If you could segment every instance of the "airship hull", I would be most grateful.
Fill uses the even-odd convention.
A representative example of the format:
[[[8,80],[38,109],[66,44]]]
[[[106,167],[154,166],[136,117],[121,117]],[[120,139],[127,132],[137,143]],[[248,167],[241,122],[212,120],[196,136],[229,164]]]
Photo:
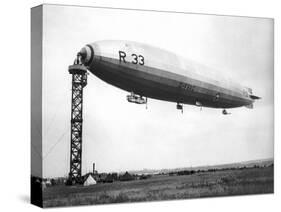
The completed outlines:
[[[177,64],[170,65],[171,63],[167,64],[167,61],[153,61],[151,57],[161,57],[161,53],[156,55],[151,54],[146,54],[146,46],[141,46],[141,44],[129,43],[129,48],[125,49],[121,46],[128,46],[128,42],[109,42],[109,46],[107,42],[95,43],[90,46],[92,50],[93,57],[88,65],[89,70],[95,75],[104,81],[121,89],[146,97],[167,101],[200,106],[216,108],[230,108],[251,105],[253,101],[243,87],[240,87],[235,84],[223,81],[217,81],[207,76],[199,75],[191,70],[187,70],[187,74],[183,74],[177,70],[183,67],[177,67],[181,60],[177,58]],[[123,55],[119,52],[129,55],[133,55],[132,59],[122,58]],[[149,46],[150,51],[159,53],[159,49],[155,50]],[[139,59],[137,53],[141,52]],[[170,53],[163,52],[166,56]]]

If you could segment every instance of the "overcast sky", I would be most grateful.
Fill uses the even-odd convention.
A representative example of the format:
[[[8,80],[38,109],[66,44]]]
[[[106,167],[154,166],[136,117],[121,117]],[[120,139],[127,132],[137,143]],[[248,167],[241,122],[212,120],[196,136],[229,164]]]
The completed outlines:
[[[130,40],[145,43],[165,49],[187,58],[220,70],[227,75],[231,75],[243,85],[253,88],[253,93],[263,98],[254,104],[253,111],[244,107],[228,110],[233,114],[226,116],[222,115],[221,110],[205,108],[201,111],[197,106],[184,105],[184,115],[176,109],[176,104],[157,100],[149,99],[147,111],[145,105],[129,104],[126,99],[127,92],[107,84],[92,74],[88,74],[88,85],[84,88],[83,159],[82,170],[83,174],[91,170],[94,161],[99,172],[170,168],[228,163],[273,157],[273,20],[265,19],[189,14],[183,14],[90,8],[84,7],[68,7],[47,5],[44,9],[43,28],[43,177],[66,176],[69,171],[70,141],[71,76],[68,72],[68,66],[72,64],[76,54],[84,45],[100,40]]]

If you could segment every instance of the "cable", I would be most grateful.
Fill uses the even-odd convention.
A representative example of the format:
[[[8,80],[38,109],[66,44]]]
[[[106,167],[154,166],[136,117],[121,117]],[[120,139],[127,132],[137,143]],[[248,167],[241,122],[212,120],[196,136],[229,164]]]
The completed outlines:
[[[67,128],[67,129],[57,141],[49,150],[43,157],[43,161],[45,159],[54,148],[58,143],[62,141],[62,139],[69,130],[69,128]]]

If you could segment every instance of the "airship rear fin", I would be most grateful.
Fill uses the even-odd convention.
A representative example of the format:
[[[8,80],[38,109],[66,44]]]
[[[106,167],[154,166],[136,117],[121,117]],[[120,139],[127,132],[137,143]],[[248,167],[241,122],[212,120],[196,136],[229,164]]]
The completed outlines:
[[[262,98],[254,95],[249,95],[251,99],[255,100],[260,99]]]
[[[245,105],[245,107],[249,109],[253,109],[253,103],[252,103],[248,105]]]

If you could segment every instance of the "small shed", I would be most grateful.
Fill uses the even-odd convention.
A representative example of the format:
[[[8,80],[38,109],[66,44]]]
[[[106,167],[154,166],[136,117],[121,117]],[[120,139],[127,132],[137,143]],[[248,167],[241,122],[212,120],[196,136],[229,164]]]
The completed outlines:
[[[90,174],[86,177],[86,178],[83,185],[86,186],[95,185],[97,183],[93,176]]]

